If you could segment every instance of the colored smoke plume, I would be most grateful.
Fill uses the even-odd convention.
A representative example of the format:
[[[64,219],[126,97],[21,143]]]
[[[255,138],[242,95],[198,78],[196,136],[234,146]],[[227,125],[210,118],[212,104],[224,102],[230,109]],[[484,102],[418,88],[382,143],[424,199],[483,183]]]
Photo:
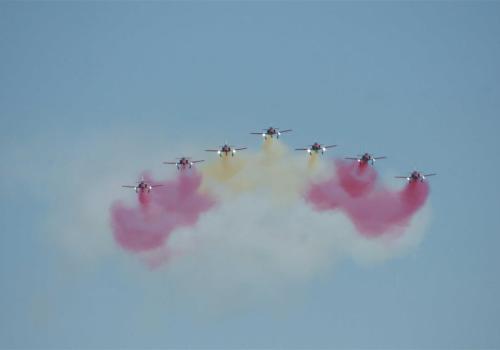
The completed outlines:
[[[92,264],[114,256],[122,263],[122,252],[130,253],[138,261],[155,270],[155,274],[147,274],[147,283],[155,283],[155,291],[162,299],[154,304],[161,313],[166,302],[169,307],[190,305],[196,310],[232,310],[239,307],[252,307],[263,299],[273,304],[286,299],[296,290],[300,295],[303,285],[324,274],[331,274],[336,263],[348,258],[362,264],[378,263],[403,254],[420,243],[428,223],[429,209],[425,207],[409,220],[411,224],[403,235],[366,236],[362,234],[345,210],[321,211],[303,200],[303,195],[312,183],[326,182],[334,171],[333,162],[328,161],[328,155],[313,157],[304,152],[291,151],[282,139],[259,142],[259,149],[239,152],[224,165],[218,155],[207,155],[205,162],[196,167],[201,173],[180,172],[157,164],[153,171],[169,171],[170,180],[158,182],[146,177],[147,182],[168,185],[153,189],[142,204],[136,200],[137,196],[133,191],[121,188],[128,178],[136,175],[137,168],[149,167],[175,155],[163,153],[177,144],[165,144],[163,135],[152,136],[150,130],[144,135],[134,128],[128,135],[118,132],[112,138],[107,132],[90,144],[86,138],[82,144],[82,149],[92,148],[93,159],[82,162],[74,152],[62,158],[57,171],[46,179],[50,185],[50,199],[58,199],[48,215],[47,227],[55,240],[66,249],[69,258]],[[409,207],[418,205],[425,196],[416,196],[410,187],[402,196]],[[214,167],[229,171],[219,174],[223,179],[207,175],[206,170]],[[336,190],[349,199],[360,199],[366,196],[351,196],[337,183]],[[321,192],[327,210],[334,197],[328,192]],[[196,198],[207,204],[193,209],[193,216],[186,212],[186,207],[199,203]],[[231,186],[239,182],[252,185],[243,190]],[[309,161],[315,161],[314,170],[309,169]],[[378,192],[374,185],[367,193]],[[141,273],[141,269],[132,268],[133,273]],[[212,194],[217,200],[217,205],[213,205]],[[91,187],[88,178],[94,179]]]
[[[161,185],[163,186],[154,188],[150,193],[138,193],[138,207],[129,207],[121,202],[115,202],[111,208],[112,225],[114,238],[122,248],[134,252],[141,252],[150,251],[162,247],[173,230],[182,226],[191,226],[196,223],[201,213],[210,209],[214,204],[214,200],[207,195],[198,192],[201,182],[201,175],[195,171],[182,171],[174,181],[154,181],[149,175],[145,174],[145,180],[149,183]]]
[[[377,174],[374,168],[367,163],[357,162],[352,162],[354,161],[347,162],[343,160],[337,160],[335,163],[340,186],[350,195],[353,197],[364,195],[372,190],[377,178]]]
[[[237,191],[245,190],[249,185],[236,175],[240,174],[246,168],[247,161],[241,153],[239,153],[235,156],[223,156],[209,162],[203,166],[201,171],[205,179],[210,181],[214,185],[227,185],[234,190]],[[203,187],[209,187],[208,185]]]
[[[318,163],[318,154],[314,152],[310,154],[308,161],[308,169],[311,171],[313,171],[316,167]]]
[[[279,140],[274,138],[268,138],[262,142],[261,152],[256,153],[246,150],[238,153],[233,157],[219,157],[203,166],[201,171],[204,176],[204,189],[230,195],[234,197],[246,193],[255,192],[261,195],[271,195],[274,202],[289,203],[300,198],[300,194],[304,189],[311,176],[320,170],[319,164],[311,166],[307,157],[303,154],[290,153],[288,148]]]
[[[140,191],[137,196],[138,198],[138,200],[142,208],[146,208],[149,205],[150,201],[150,197],[149,193]]]
[[[429,191],[429,187],[427,183],[416,182],[410,183],[401,191],[393,191],[380,184],[376,184],[377,174],[371,166],[355,163],[351,165],[344,161],[336,161],[336,177],[311,185],[306,194],[306,199],[318,210],[333,210],[338,209],[344,211],[350,218],[360,233],[371,237],[390,232],[402,232],[408,225],[413,215],[425,204]]]

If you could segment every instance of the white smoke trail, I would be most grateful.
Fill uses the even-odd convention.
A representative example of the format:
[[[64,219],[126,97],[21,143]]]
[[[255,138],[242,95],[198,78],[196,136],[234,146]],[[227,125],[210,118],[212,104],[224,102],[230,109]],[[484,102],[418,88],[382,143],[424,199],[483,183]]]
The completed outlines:
[[[177,248],[195,247],[191,253],[180,257],[164,268],[166,275],[165,283],[174,283],[184,296],[199,303],[198,309],[206,310],[210,306],[215,310],[226,304],[234,308],[251,304],[259,300],[281,300],[294,289],[302,289],[309,281],[326,273],[333,273],[333,266],[343,258],[350,258],[362,264],[378,263],[399,255],[418,244],[424,231],[427,213],[421,213],[420,217],[416,217],[410,231],[398,238],[381,238],[368,240],[359,235],[349,220],[341,213],[317,213],[301,202],[292,205],[278,207],[266,197],[246,194],[237,199],[221,204],[219,208],[203,217],[196,228],[179,230],[172,236],[171,245]]]
[[[334,265],[342,259],[352,259],[363,264],[380,262],[404,253],[419,243],[428,218],[428,210],[424,210],[414,218],[409,230],[403,236],[368,239],[360,236],[346,216],[339,212],[315,212],[301,198],[301,192],[308,180],[331,174],[330,164],[323,158],[310,158],[304,153],[289,152],[281,143],[264,144],[264,151],[255,153],[251,151],[239,152],[230,162],[243,165],[233,174],[226,179],[220,169],[224,161],[217,157],[201,170],[207,176],[203,189],[215,193],[220,200],[215,209],[203,214],[196,226],[175,231],[167,244],[173,249],[185,252],[154,271],[142,269],[156,280],[155,285],[169,291],[165,299],[197,301],[201,310],[211,305],[214,310],[239,308],[263,301],[273,302],[308,284],[313,278],[332,273]],[[144,167],[160,173],[176,173],[161,165],[161,161],[171,159],[179,154],[163,152],[170,148],[162,143],[152,144],[150,135],[130,146],[129,137],[114,137],[111,144],[107,135],[101,139],[93,140],[92,147],[86,145],[75,148],[93,155],[87,158],[76,152],[61,161],[57,174],[48,173],[44,178],[51,190],[42,194],[50,204],[47,225],[53,239],[59,243],[72,259],[80,259],[98,264],[104,259],[119,262],[126,260],[141,262],[133,255],[127,256],[113,240],[109,223],[109,205],[118,198],[134,200],[135,196],[120,188],[124,181],[133,181]]]

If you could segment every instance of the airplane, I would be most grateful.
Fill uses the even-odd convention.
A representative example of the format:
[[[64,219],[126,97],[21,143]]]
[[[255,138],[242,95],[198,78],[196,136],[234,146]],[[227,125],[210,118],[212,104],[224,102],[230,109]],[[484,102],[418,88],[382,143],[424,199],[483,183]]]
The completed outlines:
[[[127,188],[133,188],[137,194],[140,190],[141,193],[143,193],[147,191],[149,193],[153,188],[162,186],[164,186],[160,184],[154,185],[149,184],[145,182],[144,177],[142,177],[140,181],[138,181],[137,185],[133,186],[127,185],[122,185],[122,187]]]
[[[344,159],[355,160],[363,164],[367,164],[369,162],[373,165],[376,160],[382,159],[386,159],[388,157],[384,156],[375,157],[368,153],[364,153],[363,155],[358,155],[358,157],[347,157]]]
[[[291,132],[292,130],[293,129],[279,130],[278,128],[270,127],[266,129],[263,129],[263,132],[252,132],[249,134],[258,135],[262,135],[263,138],[267,140],[268,136],[269,137],[273,138],[275,135],[278,139],[282,133]]]
[[[310,156],[311,154],[312,156],[312,152],[318,153],[320,152],[323,154],[327,149],[332,148],[338,146],[336,145],[330,145],[324,146],[320,144],[317,142],[316,142],[307,148],[297,148],[294,150],[304,151],[304,150],[308,152]]]
[[[419,182],[424,182],[425,178],[429,176],[434,176],[438,174],[434,173],[426,174],[425,175],[420,173],[419,171],[414,171],[408,176],[395,176],[395,178],[406,179],[409,183],[416,182],[421,181]]]
[[[230,153],[233,157],[237,150],[238,151],[247,149],[247,147],[233,148],[229,145],[226,143],[219,149],[207,149],[204,151],[211,152],[217,152],[220,157],[222,157],[223,153],[227,157]]]
[[[203,160],[198,160],[192,161],[190,157],[183,157],[179,158],[176,158],[179,160],[175,162],[163,162],[163,164],[176,165],[177,169],[179,170],[189,168],[187,167],[191,168],[194,163],[197,163],[205,161]]]

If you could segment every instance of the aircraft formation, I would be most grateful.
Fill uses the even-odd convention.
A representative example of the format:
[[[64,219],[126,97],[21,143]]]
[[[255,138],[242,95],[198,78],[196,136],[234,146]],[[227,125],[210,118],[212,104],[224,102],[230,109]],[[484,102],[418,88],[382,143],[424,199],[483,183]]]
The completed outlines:
[[[237,151],[242,151],[249,147],[234,147],[226,142],[217,149],[206,149],[205,152],[216,152],[221,158],[231,156],[233,158]],[[203,162],[205,160],[191,160],[191,157],[182,156],[175,161],[166,161],[162,164],[175,165],[180,171],[192,168],[195,163]],[[293,132],[291,128],[282,130],[274,127],[270,127],[258,132],[251,132],[252,135],[261,135],[265,140],[276,137],[278,140],[283,133]],[[323,145],[315,141],[314,143],[305,148],[295,148],[296,151],[305,151],[311,156],[314,154],[324,154],[328,149],[336,147],[338,145]],[[376,160],[386,159],[386,156],[374,156],[368,152],[354,157],[346,157],[344,159],[356,161],[360,164],[364,165],[369,164],[373,166]],[[407,176],[395,176],[395,178],[402,179],[406,179],[410,183],[423,182],[428,177],[438,175],[435,173],[423,174],[415,169]],[[124,188],[133,188],[138,193],[149,193],[154,188],[163,185],[155,184],[149,184],[142,178],[134,185],[123,185]]]

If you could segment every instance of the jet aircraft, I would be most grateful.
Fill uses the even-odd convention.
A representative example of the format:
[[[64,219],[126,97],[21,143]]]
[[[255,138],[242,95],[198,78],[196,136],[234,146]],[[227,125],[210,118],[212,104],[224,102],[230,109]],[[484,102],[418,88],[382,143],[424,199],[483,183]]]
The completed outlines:
[[[196,163],[202,162],[205,160],[194,160],[194,161],[189,157],[180,157],[182,158],[177,158],[178,160],[174,162],[163,162],[163,164],[173,165],[177,165],[176,166],[178,170],[183,170],[189,168],[190,168]]]
[[[408,176],[397,176],[394,178],[402,179],[406,179],[409,183],[416,182],[425,182],[423,181],[427,178],[426,177],[438,175],[436,173],[424,174],[423,174],[418,171],[414,171]]]
[[[247,147],[245,147],[235,148],[226,143],[218,149],[207,149],[204,151],[211,152],[217,152],[217,153],[221,158],[223,155],[228,156],[229,154],[233,157],[237,150],[238,151],[247,149]]]
[[[279,128],[270,127],[266,129],[265,130],[264,128],[262,132],[253,132],[250,134],[256,135],[260,135],[266,139],[269,137],[272,138],[275,136],[277,137],[275,138],[279,138],[282,133],[292,132],[291,131],[293,130],[291,129],[280,130]]]
[[[362,164],[366,164],[370,162],[373,165],[376,160],[384,159],[388,158],[385,156],[381,156],[375,157],[368,153],[364,153],[363,155],[358,155],[358,157],[346,157],[345,159],[351,160],[355,160]]]
[[[317,153],[321,152],[321,154],[323,154],[330,148],[336,147],[338,145],[326,145],[324,146],[320,144],[317,141],[307,148],[297,148],[294,150],[304,151],[308,151],[306,152],[310,155],[312,155],[313,152],[317,154]]]
[[[133,186],[129,185],[124,185],[121,187],[128,188],[133,188],[137,194],[138,193],[140,192],[142,193],[146,193],[144,192],[150,193],[153,188],[162,186],[164,185],[158,184],[152,185],[146,182],[143,177],[142,177],[140,181],[138,181],[136,185]]]

